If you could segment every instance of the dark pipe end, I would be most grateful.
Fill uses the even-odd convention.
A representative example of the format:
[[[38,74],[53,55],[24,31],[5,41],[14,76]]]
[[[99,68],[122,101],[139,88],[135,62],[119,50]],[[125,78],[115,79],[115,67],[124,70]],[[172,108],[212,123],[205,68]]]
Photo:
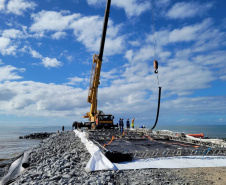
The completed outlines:
[[[25,168],[31,167],[30,166],[30,164],[28,163],[22,163],[22,167]]]

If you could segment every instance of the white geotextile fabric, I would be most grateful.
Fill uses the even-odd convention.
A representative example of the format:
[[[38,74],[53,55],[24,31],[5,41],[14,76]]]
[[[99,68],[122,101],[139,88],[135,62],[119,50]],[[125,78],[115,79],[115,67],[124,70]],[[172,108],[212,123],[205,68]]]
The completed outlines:
[[[168,157],[143,159],[135,160],[131,161],[133,162],[114,163],[114,164],[117,168],[118,169],[122,170],[123,169],[135,169],[154,168],[185,168],[204,167],[226,167],[226,157],[222,156],[182,156],[180,157]]]
[[[80,138],[82,143],[84,143],[87,149],[91,155],[91,157],[85,168],[86,171],[88,172],[92,171],[105,170],[115,170],[115,166],[103,155],[100,149],[91,141],[87,139],[87,133],[78,131],[79,130],[74,130],[75,134]]]
[[[81,140],[85,145],[87,149],[92,156],[87,165],[85,169],[87,171],[108,170],[113,170],[134,169],[157,168],[183,168],[206,167],[226,167],[226,157],[224,156],[189,156],[167,157],[154,158],[144,159],[140,159],[134,160],[131,162],[111,163],[102,153],[99,148],[92,142],[88,140],[86,134],[88,133],[77,131],[79,130],[74,130],[75,134],[79,137],[81,138]]]
[[[4,176],[0,182],[0,185],[4,185],[9,181],[16,178],[17,177],[23,172],[24,172],[25,168],[21,165],[24,163],[27,163],[29,155],[31,151],[30,150],[26,150],[28,151],[25,151],[23,155],[13,162],[10,167],[6,176]]]

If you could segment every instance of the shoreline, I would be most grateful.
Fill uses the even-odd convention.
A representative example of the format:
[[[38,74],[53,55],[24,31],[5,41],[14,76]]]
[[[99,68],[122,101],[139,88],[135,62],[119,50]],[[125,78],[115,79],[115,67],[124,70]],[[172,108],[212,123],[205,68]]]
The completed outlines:
[[[30,167],[14,182],[10,184],[14,185],[39,184],[39,185],[56,184],[94,184],[106,184],[110,185],[123,184],[162,184],[182,184],[186,185],[191,184],[195,185],[196,184],[214,184],[219,185],[226,181],[223,173],[226,172],[226,167],[198,168],[165,169],[150,169],[128,170],[121,170],[111,171],[106,170],[90,172],[85,172],[85,167],[91,156],[85,148],[80,139],[75,136],[74,132],[70,131],[65,131],[58,134],[54,134],[40,142],[37,146],[32,147],[29,159]]]

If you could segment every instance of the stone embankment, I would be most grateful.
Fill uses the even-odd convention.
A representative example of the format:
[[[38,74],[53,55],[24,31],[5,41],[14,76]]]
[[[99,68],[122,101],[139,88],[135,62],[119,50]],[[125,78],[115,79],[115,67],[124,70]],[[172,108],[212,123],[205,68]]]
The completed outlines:
[[[131,170],[106,171],[86,172],[85,167],[91,156],[87,151],[85,147],[72,131],[68,131],[52,135],[48,138],[44,140],[38,145],[31,149],[31,153],[29,158],[30,166],[23,174],[12,183],[12,185],[75,185],[85,184],[96,185],[112,185],[125,184],[132,185],[145,184],[160,185],[171,184],[175,185],[180,184],[214,184],[209,180],[201,182],[190,179],[186,176],[181,176],[180,173],[183,169],[178,170],[164,169],[153,169]],[[196,179],[199,179],[197,175]]]
[[[19,139],[42,139],[42,140],[47,138],[51,136],[49,135],[55,134],[53,133],[49,133],[45,132],[43,133],[35,133],[23,136],[20,136]]]

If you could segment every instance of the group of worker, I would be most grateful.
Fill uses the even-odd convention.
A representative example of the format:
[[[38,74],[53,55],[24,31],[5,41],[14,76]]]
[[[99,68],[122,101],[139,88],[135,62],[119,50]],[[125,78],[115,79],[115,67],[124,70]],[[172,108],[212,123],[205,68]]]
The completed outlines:
[[[120,118],[119,121],[119,127],[121,132],[123,132],[124,126],[123,118]],[[130,124],[129,117],[126,122],[126,125],[127,129],[130,129]],[[134,128],[134,124],[135,118],[133,118],[131,124],[131,128]]]

